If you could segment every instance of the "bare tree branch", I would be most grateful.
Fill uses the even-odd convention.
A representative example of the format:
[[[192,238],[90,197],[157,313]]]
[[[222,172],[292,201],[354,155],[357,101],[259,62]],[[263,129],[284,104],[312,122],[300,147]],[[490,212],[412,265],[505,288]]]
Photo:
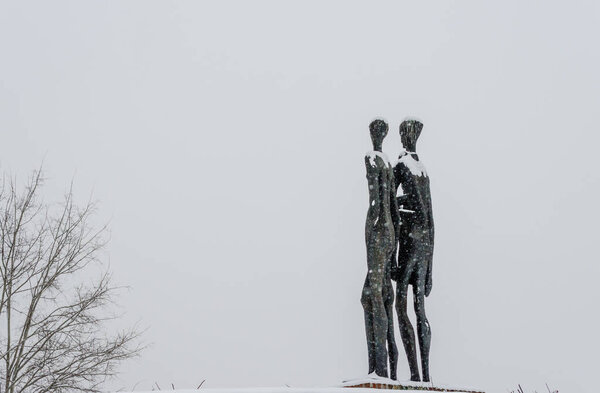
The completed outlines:
[[[82,207],[75,205],[71,186],[62,203],[54,205],[43,203],[39,194],[44,183],[40,170],[34,172],[22,191],[18,191],[17,180],[3,176],[0,183],[0,327],[0,393],[99,392],[106,379],[116,374],[118,363],[137,355],[142,348],[138,345],[140,333],[135,329],[120,332],[113,336],[105,336],[103,323],[115,317],[105,313],[105,307],[111,302],[117,288],[110,286],[110,275],[106,272],[89,285],[72,285],[78,273],[90,264],[98,262],[100,253],[106,243],[107,227],[94,228],[91,221],[96,206],[91,201]]]

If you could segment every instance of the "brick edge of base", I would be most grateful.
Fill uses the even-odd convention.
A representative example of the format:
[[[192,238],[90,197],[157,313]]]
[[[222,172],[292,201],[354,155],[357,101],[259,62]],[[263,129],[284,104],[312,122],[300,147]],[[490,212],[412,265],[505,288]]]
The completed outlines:
[[[380,389],[403,390],[421,390],[425,391],[446,392],[469,393],[486,393],[482,391],[470,390],[464,390],[445,388],[434,387],[414,386],[380,383],[362,383],[360,384],[343,386],[346,388],[369,388]]]

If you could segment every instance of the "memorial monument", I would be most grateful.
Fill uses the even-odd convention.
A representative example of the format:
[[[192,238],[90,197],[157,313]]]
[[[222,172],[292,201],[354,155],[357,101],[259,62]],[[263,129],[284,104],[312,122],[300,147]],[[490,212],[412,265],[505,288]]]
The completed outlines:
[[[395,195],[394,177],[391,165],[386,155],[382,153],[382,143],[388,131],[388,125],[382,120],[375,120],[370,125],[370,131],[373,147],[373,151],[367,153],[365,161],[369,191],[369,207],[367,215],[365,230],[365,236],[367,251],[367,262],[368,270],[363,289],[361,300],[364,310],[365,324],[368,348],[369,373],[375,372],[379,376],[388,377],[388,355],[390,367],[390,377],[395,380],[398,354],[394,336],[393,313],[394,291],[391,280],[391,265],[395,258],[396,245],[398,241],[399,218]]]
[[[414,331],[407,313],[407,304],[408,286],[412,286],[415,313],[417,318],[417,330],[421,361],[422,381],[426,382],[430,381],[429,370],[429,353],[431,337],[431,330],[425,312],[425,297],[429,296],[432,288],[432,262],[434,239],[434,229],[431,200],[429,178],[425,169],[416,152],[416,144],[424,125],[416,120],[405,120],[400,126],[400,133],[403,149],[394,168],[394,175],[398,209],[401,219],[396,230],[399,234],[397,265],[393,266],[392,276],[396,283],[396,308],[401,336],[409,365],[412,381],[420,381],[415,342]]]
[[[416,143],[423,127],[422,123],[416,120],[405,120],[400,126],[400,133],[403,149],[397,163],[393,169],[381,147],[388,131],[388,125],[382,120],[377,119],[370,124],[370,133],[374,150],[366,154],[365,161],[369,191],[369,203],[365,231],[368,270],[361,299],[364,310],[365,324],[368,348],[369,372],[382,377],[388,377],[388,359],[390,368],[390,378],[395,380],[398,356],[393,329],[393,307],[394,297],[392,279],[396,282],[396,307],[402,341],[408,360],[412,381],[421,381],[417,359],[414,330],[407,314],[408,285],[412,287],[414,298],[414,306],[417,317],[417,330],[421,361],[422,381],[429,382],[429,352],[431,337],[430,327],[425,314],[424,298],[430,294],[432,286],[432,263],[434,231],[428,175],[416,152]]]

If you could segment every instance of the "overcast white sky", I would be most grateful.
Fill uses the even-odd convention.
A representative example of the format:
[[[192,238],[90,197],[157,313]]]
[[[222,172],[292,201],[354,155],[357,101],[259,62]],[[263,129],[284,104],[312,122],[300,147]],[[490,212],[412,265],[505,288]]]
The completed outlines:
[[[449,1],[408,2],[392,1],[145,1],[0,2],[0,169],[23,176],[45,161],[48,199],[57,197],[75,176],[76,190],[83,199],[92,192],[101,203],[99,220],[111,220],[112,240],[107,251],[116,282],[133,288],[119,299],[127,313],[121,326],[140,320],[152,345],[140,359],[126,364],[115,386],[148,390],[155,381],[164,386],[195,387],[205,378],[207,387],[300,386],[331,385],[366,373],[367,362],[360,294],[366,270],[364,226],[368,197],[363,156],[371,148],[367,124],[379,115],[391,122],[384,149],[393,158],[401,148],[397,128],[404,116],[417,115],[425,124],[418,150],[430,173],[436,225],[433,291],[426,304],[433,333],[431,369],[434,382],[485,388],[490,392],[505,392],[519,384],[542,391],[545,382],[563,392],[596,392],[600,345],[598,227],[600,220],[599,130],[600,86],[600,7],[597,2]],[[399,376],[409,378],[407,362],[401,357]]]

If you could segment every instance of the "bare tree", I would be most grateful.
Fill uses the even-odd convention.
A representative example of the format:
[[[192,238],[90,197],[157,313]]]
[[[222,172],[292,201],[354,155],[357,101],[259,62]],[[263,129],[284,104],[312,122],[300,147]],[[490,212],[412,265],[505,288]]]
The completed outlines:
[[[79,208],[73,200],[72,189],[66,194],[63,203],[53,204],[44,203],[40,195],[43,181],[40,171],[35,171],[23,189],[19,190],[14,179],[4,175],[0,180],[0,252],[1,256],[0,335],[0,393],[28,393],[99,392],[103,382],[115,373],[119,362],[137,355],[140,350],[136,329],[120,332],[112,336],[105,334],[105,321],[116,317],[108,313],[106,306],[110,304],[115,290],[110,284],[110,276],[106,271],[90,283],[84,284],[84,275],[81,271],[92,263],[100,262],[100,252],[106,243],[106,226],[95,229],[91,222],[95,205],[90,202]]]

